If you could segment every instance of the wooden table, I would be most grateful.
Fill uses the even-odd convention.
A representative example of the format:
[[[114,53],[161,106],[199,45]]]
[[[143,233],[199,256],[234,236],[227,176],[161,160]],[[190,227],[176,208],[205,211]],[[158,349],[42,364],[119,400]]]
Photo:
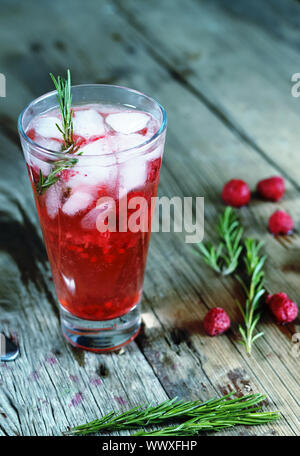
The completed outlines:
[[[238,341],[237,325],[241,318],[233,300],[240,292],[233,279],[217,277],[194,253],[194,246],[184,243],[184,233],[155,233],[152,238],[145,282],[143,304],[144,333],[120,353],[97,355],[74,349],[65,343],[60,330],[54,289],[16,129],[17,115],[28,101],[53,88],[48,73],[63,74],[66,68],[71,68],[74,83],[111,83],[134,87],[157,98],[167,110],[169,122],[167,143],[160,184],[160,196],[205,196],[205,239],[212,238],[217,215],[223,209],[220,194],[224,182],[234,177],[245,179],[254,190],[258,179],[278,174],[285,177],[287,190],[282,203],[264,203],[254,197],[250,205],[238,211],[248,234],[264,240],[268,260],[266,266],[266,285],[269,292],[284,291],[300,303],[300,202],[299,198],[300,154],[300,100],[291,96],[291,75],[300,71],[300,7],[295,1],[283,0],[248,1],[202,0],[100,1],[96,0],[32,1],[2,0],[0,19],[0,71],[6,75],[8,97],[0,99],[1,189],[0,287],[1,329],[19,339],[21,355],[15,362],[0,365],[0,435],[59,435],[69,426],[77,425],[102,415],[112,409],[119,410],[150,401],[157,402],[176,395],[185,399],[206,399],[235,389],[239,393],[264,392],[269,396],[264,409],[280,409],[284,417],[274,425],[259,427],[239,427],[219,433],[225,435],[299,435],[299,354],[293,334],[300,333],[299,319],[294,323],[280,328],[267,313],[258,327],[266,333],[255,346],[252,357],[247,356]],[[211,338],[204,334],[201,322],[208,309],[215,306],[224,306],[234,323],[227,335]],[[295,235],[285,239],[277,239],[268,233],[266,227],[269,215],[278,207],[290,211],[296,222]]]

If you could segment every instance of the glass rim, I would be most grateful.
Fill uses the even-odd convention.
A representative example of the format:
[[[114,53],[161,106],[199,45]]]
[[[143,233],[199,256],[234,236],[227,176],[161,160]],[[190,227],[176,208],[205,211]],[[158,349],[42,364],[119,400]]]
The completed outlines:
[[[162,116],[160,127],[151,137],[142,143],[130,148],[120,150],[115,154],[119,155],[124,153],[128,153],[132,151],[137,151],[155,142],[156,139],[162,135],[166,128],[167,124],[167,117],[166,112],[162,105],[156,100],[140,91],[123,86],[107,84],[80,84],[76,85],[72,85],[71,89],[87,87],[101,87],[121,89],[125,91],[140,95],[146,98],[159,108]],[[26,105],[19,115],[18,120],[18,130],[21,137],[34,148],[36,149],[44,155],[50,158],[56,157],[57,158],[66,158],[75,157],[72,153],[55,151],[47,148],[40,145],[31,139],[26,133],[23,127],[23,119],[25,114],[32,106],[48,97],[57,93],[57,91],[53,90],[42,95],[34,99]],[[83,155],[77,156],[81,160],[104,156],[108,157],[114,154],[114,152],[108,153],[103,153],[85,156]]]

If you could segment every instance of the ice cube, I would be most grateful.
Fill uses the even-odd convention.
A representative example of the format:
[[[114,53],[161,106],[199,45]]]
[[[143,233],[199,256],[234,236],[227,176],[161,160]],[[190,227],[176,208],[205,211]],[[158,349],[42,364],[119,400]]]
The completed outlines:
[[[88,144],[87,145],[80,148],[80,152],[82,156],[89,156],[106,155],[110,153],[111,151],[107,138],[101,138]]]
[[[51,164],[50,164],[35,157],[31,155],[29,159],[29,164],[38,174],[40,169],[42,173],[45,177],[46,176],[50,173],[51,169]]]
[[[32,152],[29,152],[26,156],[27,160],[29,157],[29,165],[36,169],[36,171],[37,171],[41,170],[43,175],[46,176],[50,173],[52,167],[51,163],[49,163],[34,156]],[[41,138],[38,142],[38,144],[42,147],[46,148],[53,151],[60,151],[61,147],[61,143],[55,140]]]
[[[147,125],[147,128],[145,132],[144,133],[145,140],[147,140],[151,138],[157,132],[159,128],[159,124],[157,120],[158,119],[151,118],[151,119]]]
[[[47,188],[45,195],[45,202],[47,210],[49,217],[53,219],[57,216],[59,209],[61,205],[61,201],[62,191],[61,185],[59,182]]]
[[[146,165],[147,161],[145,156],[143,157],[137,158],[129,160],[124,163],[120,165],[120,173],[119,177],[120,183],[120,189],[121,195],[127,193],[128,193],[134,189],[138,188],[145,185],[147,177],[147,172]]]
[[[81,148],[80,151],[82,154],[77,163],[72,169],[74,172],[73,176],[69,179],[68,184],[73,188],[79,187],[83,185],[109,184],[113,185],[116,179],[117,174],[116,157],[112,154],[106,138],[102,138]]]
[[[62,128],[61,121],[58,117],[50,116],[45,116],[43,117],[37,117],[34,122],[33,124],[33,128],[35,129],[36,134],[44,138],[53,138],[62,139],[62,134],[59,130],[57,126],[57,123],[61,129]]]
[[[81,221],[81,224],[84,229],[95,229],[97,226],[97,217],[105,210],[106,214],[110,211],[115,211],[116,209],[115,203],[113,199],[111,198],[106,198],[103,202],[99,204],[97,202],[97,206],[89,211],[83,218]]]
[[[106,123],[112,128],[119,133],[128,134],[137,132],[145,128],[149,120],[149,116],[147,114],[139,112],[122,112],[108,115],[106,119]]]
[[[145,137],[140,134],[133,134],[129,135],[121,134],[115,134],[117,135],[111,137],[110,140],[111,146],[114,151],[117,152],[133,148],[140,145],[146,141]]]
[[[157,158],[160,158],[163,154],[163,145],[159,145],[158,147],[150,151],[147,155],[147,160],[149,160],[151,161]]]
[[[83,166],[77,165],[73,168],[74,172],[68,181],[68,185],[73,189],[77,189],[83,186],[94,186],[100,184],[105,185],[111,183],[112,186],[117,174],[117,169],[114,170],[110,167],[101,166],[101,162],[96,166]]]
[[[42,147],[55,152],[60,152],[62,147],[62,142],[52,139],[46,139],[42,138],[38,140],[37,139],[37,144]]]
[[[79,191],[75,191],[77,192],[72,193],[65,203],[64,204],[62,208],[62,211],[66,214],[71,216],[87,208],[93,201],[93,197],[90,193]]]
[[[122,106],[118,106],[111,104],[104,104],[102,105],[98,105],[99,108],[98,108],[102,115],[106,115],[120,112],[121,111],[126,111],[127,113],[127,108],[125,108]]]
[[[96,110],[92,109],[85,110],[81,110],[75,111],[74,115],[73,122],[74,133],[80,136],[87,138],[97,135],[101,136],[105,134],[105,129],[104,122],[102,117]]]

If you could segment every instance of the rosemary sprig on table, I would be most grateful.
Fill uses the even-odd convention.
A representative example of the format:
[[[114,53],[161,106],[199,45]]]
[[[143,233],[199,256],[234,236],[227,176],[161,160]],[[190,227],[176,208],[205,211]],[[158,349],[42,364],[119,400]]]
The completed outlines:
[[[73,111],[71,107],[72,102],[71,87],[71,79],[70,70],[67,70],[67,80],[59,76],[56,79],[51,72],[50,76],[57,90],[57,97],[62,119],[62,129],[57,123],[56,126],[61,133],[63,138],[63,143],[62,150],[71,154],[75,154],[79,148],[74,140],[73,131]],[[66,159],[57,160],[50,173],[46,177],[39,169],[39,178],[35,183],[35,188],[38,194],[39,195],[43,194],[47,189],[58,181],[60,177],[59,173],[65,169],[72,167],[79,161],[75,158]]]
[[[174,426],[170,426],[161,430],[147,432],[141,431],[133,435],[194,435],[203,430],[217,430],[233,426],[237,424],[242,424],[253,425],[266,423],[279,418],[279,412],[256,412],[260,408],[260,404],[267,396],[260,394],[253,394],[244,396],[239,398],[229,399],[233,392],[220,398],[212,399],[204,402],[198,401],[200,400],[184,402],[176,398],[167,400],[160,404],[155,406],[151,404],[147,407],[139,406],[120,414],[112,411],[102,418],[83,425],[78,426],[65,433],[68,434],[79,434],[83,435],[102,431],[109,432],[130,429],[135,429],[151,425],[160,425],[167,422],[182,422]],[[189,418],[186,422],[182,420]]]
[[[202,431],[217,431],[238,425],[246,425],[244,426],[265,424],[276,420],[280,417],[278,412],[244,412],[242,413],[233,411],[224,415],[220,414],[205,418],[202,419],[194,418],[178,425],[165,427],[159,430],[149,431],[138,431],[134,436],[191,436],[199,434]]]
[[[244,289],[246,296],[246,300],[244,308],[237,299],[236,302],[242,314],[244,321],[244,327],[239,324],[239,330],[243,339],[240,341],[244,346],[247,353],[251,354],[252,345],[254,341],[263,335],[263,331],[253,335],[254,330],[261,316],[260,305],[261,298],[265,292],[263,287],[264,281],[264,274],[263,267],[267,256],[260,256],[259,252],[262,246],[262,242],[255,241],[254,239],[248,238],[245,241],[245,249],[244,262],[246,269],[247,283],[238,275],[235,276]]]
[[[217,272],[223,275],[228,275],[234,272],[238,265],[238,261],[242,250],[242,247],[240,243],[243,232],[243,230],[232,207],[228,206],[225,210],[223,215],[219,215],[219,222],[217,226],[217,230],[219,235],[220,241],[217,247],[215,247],[210,243],[204,244],[199,242],[198,246],[201,252],[201,256],[208,265]]]
[[[252,344],[264,334],[260,332],[254,335],[254,331],[261,315],[260,308],[260,301],[265,291],[263,287],[264,276],[263,267],[267,256],[260,256],[259,253],[263,243],[247,237],[244,243],[244,254],[242,255],[246,271],[247,280],[245,280],[238,274],[234,275],[242,286],[247,298],[243,306],[237,299],[236,302],[241,312],[243,318],[244,324],[239,326],[239,331],[242,338],[241,342],[244,346],[247,353],[251,355]],[[238,220],[232,207],[228,206],[219,218],[219,222],[217,230],[221,240],[217,248],[210,244],[203,245],[200,242],[199,247],[203,260],[213,269],[217,272],[226,275],[232,274],[237,268],[243,251],[243,246],[242,239],[243,229]]]

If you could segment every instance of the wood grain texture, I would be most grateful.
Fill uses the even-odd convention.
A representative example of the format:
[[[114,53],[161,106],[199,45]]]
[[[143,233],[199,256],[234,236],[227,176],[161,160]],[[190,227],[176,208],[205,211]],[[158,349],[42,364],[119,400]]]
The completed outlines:
[[[299,48],[300,40],[296,25],[300,23],[300,9],[296,2],[284,2],[280,0],[266,0],[263,9],[260,0],[253,0],[250,7],[245,1],[233,0],[229,4],[223,0],[192,0],[185,2],[179,0],[153,1],[145,5],[137,0],[117,0],[120,10],[140,33],[156,59],[167,68],[217,115],[243,141],[248,143],[278,169],[293,181],[299,190],[299,177],[298,170],[300,162],[298,151],[300,136],[298,126],[298,100],[291,96],[291,74],[298,72]]]
[[[265,13],[256,24],[245,5],[241,12],[236,1],[228,10],[221,1],[205,2],[169,0],[145,2],[132,0],[108,2],[69,0],[63,2],[5,1],[0,21],[0,69],[7,77],[7,99],[0,99],[0,143],[1,175],[0,218],[1,228],[0,251],[0,329],[14,334],[20,341],[21,357],[13,363],[0,365],[0,435],[58,435],[69,426],[80,424],[113,409],[121,409],[152,400],[156,402],[175,395],[186,399],[207,398],[236,389],[240,395],[252,391],[267,392],[269,400],[264,409],[281,409],[283,419],[271,426],[240,428],[224,431],[223,435],[299,435],[299,359],[292,355],[292,335],[300,331],[299,321],[280,329],[266,314],[258,327],[265,332],[250,359],[238,343],[237,323],[241,319],[233,301],[240,291],[231,279],[219,279],[193,253],[193,246],[185,244],[183,233],[153,233],[144,288],[143,313],[144,331],[122,354],[96,355],[72,349],[64,342],[60,332],[54,289],[15,128],[17,114],[32,98],[52,88],[48,72],[60,73],[70,66],[74,83],[103,82],[130,86],[155,96],[166,108],[169,119],[168,138],[160,185],[160,195],[205,196],[205,239],[212,238],[218,212],[223,209],[219,195],[224,182],[235,175],[247,180],[253,189],[258,179],[281,172],[287,177],[287,192],[280,206],[292,213],[298,228],[300,221],[299,192],[297,181],[298,156],[297,105],[290,97],[288,72],[292,70],[293,59],[299,51],[291,38],[299,16],[290,12],[290,8],[270,8],[270,22],[279,14],[284,24],[280,35],[269,23]],[[264,239],[269,258],[267,264],[267,288],[272,292],[283,290],[300,302],[299,273],[300,238],[297,231],[291,238],[279,241],[266,232],[267,217],[279,205],[262,202],[255,198],[251,205],[239,212],[248,234]],[[227,335],[210,339],[203,332],[201,322],[208,309],[216,305],[225,307],[234,323]],[[266,92],[265,83],[271,74],[273,79]],[[243,48],[241,35],[246,39],[247,49]],[[204,53],[204,61],[197,57],[197,52]],[[229,59],[235,53],[235,66]],[[283,2],[268,2],[279,7]],[[258,7],[254,1],[253,16]],[[65,14],[71,8],[72,16]]]

